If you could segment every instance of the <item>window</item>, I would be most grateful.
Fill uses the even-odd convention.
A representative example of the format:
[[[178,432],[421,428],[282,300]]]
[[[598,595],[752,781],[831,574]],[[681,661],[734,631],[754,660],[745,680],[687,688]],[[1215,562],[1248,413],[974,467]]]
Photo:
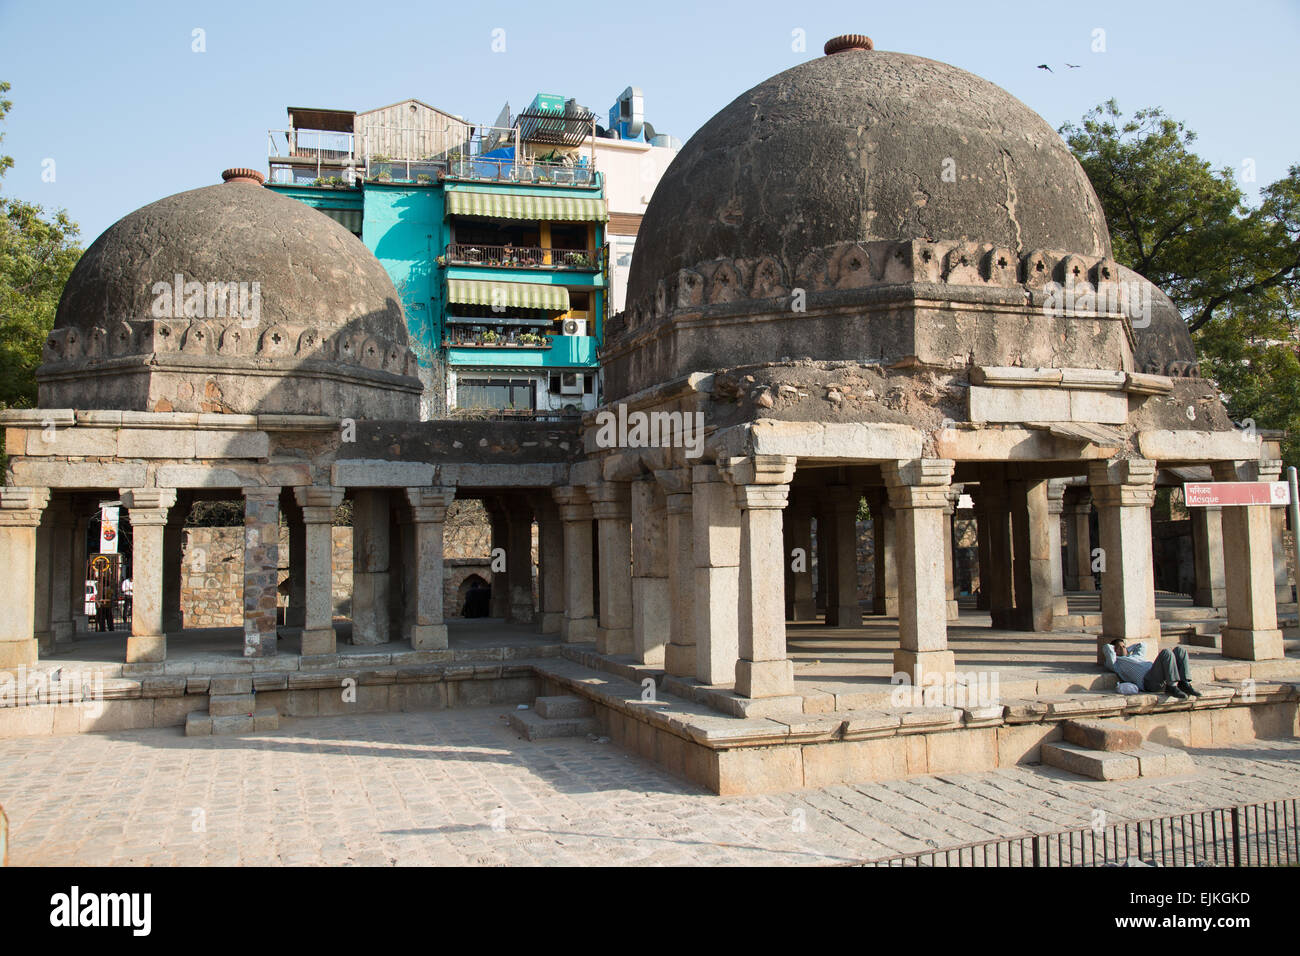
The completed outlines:
[[[534,383],[528,379],[460,379],[457,386],[457,403],[460,408],[535,410],[535,396]]]

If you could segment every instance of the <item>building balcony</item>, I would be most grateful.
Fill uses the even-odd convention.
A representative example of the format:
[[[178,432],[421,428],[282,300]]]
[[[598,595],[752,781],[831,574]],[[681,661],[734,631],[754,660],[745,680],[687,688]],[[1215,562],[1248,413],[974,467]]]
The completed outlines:
[[[601,259],[600,249],[557,249],[549,247],[539,247],[504,245],[489,245],[465,243],[450,243],[446,249],[446,261],[448,265],[496,267],[494,268],[562,270],[588,272],[599,272]]]

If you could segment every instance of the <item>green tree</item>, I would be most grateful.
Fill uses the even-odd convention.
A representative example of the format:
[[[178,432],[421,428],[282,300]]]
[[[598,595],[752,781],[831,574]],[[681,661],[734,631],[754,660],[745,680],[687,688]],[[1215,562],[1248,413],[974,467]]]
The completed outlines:
[[[37,395],[35,372],[41,361],[43,342],[51,329],[61,292],[82,251],[77,242],[79,229],[62,210],[48,216],[40,206],[0,195],[0,408],[34,407]],[[0,123],[13,104],[3,97],[11,84],[0,82]],[[0,155],[0,180],[14,164],[12,157]]]
[[[1291,166],[1286,177],[1262,189],[1259,206],[1249,207],[1232,168],[1215,169],[1192,150],[1196,134],[1158,109],[1141,109],[1126,119],[1112,99],[1086,114],[1079,125],[1067,124],[1059,130],[1092,181],[1109,223],[1115,258],[1154,282],[1175,302],[1193,334],[1204,375],[1218,384],[1235,419],[1252,419],[1258,427],[1289,430],[1283,456],[1292,464],[1300,462],[1300,350],[1297,306],[1300,302],[1300,165]]]

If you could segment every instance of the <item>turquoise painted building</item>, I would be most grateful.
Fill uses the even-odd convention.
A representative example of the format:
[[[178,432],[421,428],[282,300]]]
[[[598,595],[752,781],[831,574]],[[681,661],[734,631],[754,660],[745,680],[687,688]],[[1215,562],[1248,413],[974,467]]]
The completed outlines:
[[[556,108],[554,98],[538,97],[512,127],[480,130],[414,99],[362,115],[346,111],[289,109],[291,129],[283,131],[284,147],[273,146],[267,187],[299,200],[336,219],[361,239],[385,267],[402,297],[411,340],[420,358],[427,418],[485,409],[501,415],[573,415],[597,406],[599,385],[597,356],[608,302],[607,207],[603,177],[582,145],[596,130],[590,113],[570,103]]]

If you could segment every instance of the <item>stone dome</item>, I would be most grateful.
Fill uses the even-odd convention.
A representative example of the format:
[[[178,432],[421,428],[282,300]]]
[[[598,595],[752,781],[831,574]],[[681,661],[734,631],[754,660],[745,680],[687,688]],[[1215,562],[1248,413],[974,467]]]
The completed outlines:
[[[411,350],[399,295],[386,271],[364,244],[337,222],[305,204],[262,188],[260,174],[249,170],[227,170],[226,182],[169,196],[132,212],[107,229],[81,257],[64,289],[38,374],[41,406],[148,411],[320,414],[359,418],[418,416],[418,362]]]
[[[1008,248],[1019,256],[1041,248],[1109,259],[1110,240],[1103,212],[1086,175],[1059,136],[1039,115],[998,86],[953,66],[920,57],[871,49],[868,38],[845,37],[835,53],[808,61],[762,82],[722,109],[688,141],[662,178],[645,213],[629,278],[628,308],[650,306],[658,281],[717,258],[773,259],[791,277],[807,254],[842,242],[917,239],[970,241]]]

